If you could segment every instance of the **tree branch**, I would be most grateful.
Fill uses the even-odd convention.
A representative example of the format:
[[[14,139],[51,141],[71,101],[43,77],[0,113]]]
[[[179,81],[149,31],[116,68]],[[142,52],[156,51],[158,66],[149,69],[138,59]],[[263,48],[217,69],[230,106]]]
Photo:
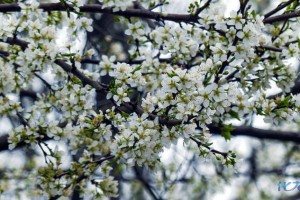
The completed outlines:
[[[283,142],[290,142],[299,143],[300,145],[300,133],[289,131],[282,131],[270,130],[260,129],[248,126],[234,126],[234,130],[231,133],[231,135],[236,136],[246,136],[260,139],[264,139],[275,140]],[[209,127],[210,131],[215,134],[221,134],[221,128],[213,125],[212,125],[210,126]]]
[[[33,92],[35,91],[21,89],[20,92],[20,96],[23,97],[29,97],[34,100],[36,100],[38,98],[37,93],[38,92]]]
[[[282,52],[282,49],[277,47],[270,46],[264,45],[260,46],[256,46],[259,48],[263,48],[264,50],[268,50],[276,52]]]
[[[248,126],[234,126],[234,130],[231,133],[232,136],[245,136],[259,139],[263,139],[274,140],[282,142],[292,142],[298,144],[300,144],[300,133],[289,131],[282,131],[270,130],[260,129]],[[8,134],[7,134],[0,136],[0,151],[3,151],[8,150],[8,144],[9,146],[8,139]],[[217,126],[213,125],[210,125],[209,128],[212,133],[216,135],[221,135],[221,128]],[[26,143],[19,143],[16,148],[18,148],[22,147],[26,145]],[[45,139],[49,139],[51,138],[47,138]]]
[[[103,13],[112,14],[125,17],[136,17],[152,19],[159,20],[165,20],[179,22],[196,22],[198,18],[198,17],[193,15],[187,14],[174,14],[170,13],[168,14],[157,12],[150,11],[145,9],[128,9],[124,11],[113,12],[111,8],[102,8],[102,4],[89,4],[80,7],[80,12],[93,13]],[[41,3],[39,7],[41,9],[48,12],[55,11],[61,11],[74,10],[72,5],[70,4],[54,3]],[[9,12],[19,12],[21,9],[19,5],[15,3],[11,3],[13,4],[0,4],[0,12],[4,13]]]
[[[156,191],[145,178],[144,178],[140,168],[138,166],[134,166],[134,170],[136,175],[137,180],[138,180],[143,184],[145,188],[153,199],[156,200],[161,200],[162,198],[158,196]]]
[[[8,134],[6,134],[1,136],[0,137],[0,151],[2,151],[9,150],[8,146],[9,148],[8,138]],[[19,146],[23,146],[26,144],[22,144],[18,145],[19,148]]]
[[[264,15],[265,18],[267,18],[281,10],[288,6],[296,0],[289,0],[289,1],[282,3],[279,5],[274,9]]]
[[[83,84],[86,84],[91,86],[97,90],[95,91],[105,91],[109,88],[106,85],[93,80],[86,76],[76,68],[74,68],[70,65],[65,62],[64,60],[60,59],[56,59],[55,61],[55,65],[56,64],[63,68],[66,72],[70,72],[71,73],[77,77],[81,80]]]
[[[134,7],[137,9],[143,10],[147,10],[148,12],[148,10],[144,8],[140,2],[136,1],[132,2],[134,3]],[[147,19],[145,20],[148,25],[151,29],[154,29],[156,26],[154,22],[149,19]]]
[[[207,0],[207,2],[202,6],[197,9],[195,13],[196,16],[200,14],[202,11],[208,7],[209,7],[210,4],[212,0]]]
[[[60,59],[56,59],[54,63],[58,65],[62,68],[67,72],[71,73],[77,77],[81,80],[83,84],[86,84],[91,86],[97,90],[95,91],[105,91],[107,90],[107,86],[106,85],[93,80],[88,77],[76,68],[71,66],[72,65],[67,64],[64,60]],[[13,38],[9,37],[10,38],[7,38],[6,42],[13,45],[17,45],[21,47],[24,51],[27,48],[29,43],[23,40],[17,38]],[[3,42],[5,42],[4,40]]]
[[[150,11],[146,9],[127,9],[124,11],[113,12],[111,8],[102,8],[102,4],[88,4],[80,7],[80,12],[93,13],[104,13],[116,15],[126,17],[136,17],[152,19],[157,20],[164,20],[178,22],[197,22],[198,16],[193,15],[189,14],[185,14],[163,13]],[[74,10],[72,4],[52,3],[41,3],[39,7],[41,9],[48,12],[55,11],[61,11]],[[276,16],[272,17],[267,17],[262,21],[266,24],[283,21],[291,18],[300,17],[300,10],[297,11]],[[0,12],[4,13],[11,12],[19,12],[21,9],[19,5],[15,3],[9,4],[0,4]]]
[[[265,18],[263,21],[265,24],[271,24],[275,22],[279,22],[287,20],[291,18],[299,17],[300,15],[300,10],[299,10],[289,13],[284,14],[272,17]]]

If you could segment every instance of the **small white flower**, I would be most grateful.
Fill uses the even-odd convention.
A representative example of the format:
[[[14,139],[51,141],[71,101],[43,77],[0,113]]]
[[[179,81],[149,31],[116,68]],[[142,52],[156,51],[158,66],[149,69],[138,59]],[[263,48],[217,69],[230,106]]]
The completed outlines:
[[[91,26],[93,22],[93,20],[89,18],[84,17],[80,17],[80,18],[76,20],[76,23],[77,27],[84,29],[89,32],[92,32],[93,31],[93,27]]]

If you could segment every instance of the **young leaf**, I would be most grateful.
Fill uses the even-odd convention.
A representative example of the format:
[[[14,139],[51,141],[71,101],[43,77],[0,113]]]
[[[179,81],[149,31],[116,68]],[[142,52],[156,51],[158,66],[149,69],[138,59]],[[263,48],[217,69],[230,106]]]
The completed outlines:
[[[229,113],[231,116],[232,117],[236,119],[240,120],[238,113],[232,110],[230,110]]]
[[[224,137],[226,141],[231,139],[231,131],[235,130],[234,129],[232,125],[233,124],[228,124],[230,125],[223,125],[223,127],[221,129],[221,135]]]

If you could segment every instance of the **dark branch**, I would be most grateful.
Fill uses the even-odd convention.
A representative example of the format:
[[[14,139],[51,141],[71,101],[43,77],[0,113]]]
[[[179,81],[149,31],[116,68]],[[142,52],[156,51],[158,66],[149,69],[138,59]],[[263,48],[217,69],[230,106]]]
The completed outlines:
[[[264,50],[268,50],[278,52],[282,52],[282,49],[281,48],[270,46],[264,45],[262,46],[258,46],[258,48],[263,48]]]
[[[281,10],[288,6],[296,0],[289,0],[289,1],[282,3],[279,5],[274,9],[264,15],[265,18],[267,18]]]
[[[74,68],[70,65],[65,62],[65,61],[61,59],[57,59],[56,58],[55,63],[64,69],[65,71],[73,74],[81,80],[83,84],[87,84],[91,86],[97,90],[98,91],[102,91],[107,90],[107,86],[96,81],[94,81],[85,75],[76,68]]]
[[[209,7],[210,4],[212,0],[207,0],[207,2],[202,6],[197,9],[195,13],[196,16],[200,14],[202,11],[208,7]]]
[[[187,14],[183,14],[165,13],[155,12],[144,9],[128,9],[124,11],[113,12],[111,8],[102,8],[102,4],[89,4],[80,7],[80,12],[95,13],[104,13],[116,15],[125,17],[129,18],[130,17],[136,17],[152,19],[157,20],[164,20],[178,22],[197,22],[198,16]],[[55,11],[61,11],[74,10],[71,4],[53,3],[43,3],[38,7],[48,12]],[[293,12],[272,17],[267,17],[262,21],[266,24],[283,21],[291,18],[300,17],[300,10]],[[0,4],[0,12],[4,13],[9,12],[17,12],[21,10],[18,4],[14,3],[10,4]]]
[[[285,131],[267,130],[255,128],[247,126],[235,126],[233,131],[231,133],[232,136],[246,136],[254,138],[262,139],[275,140],[282,142],[293,142],[299,144],[300,144],[300,133],[289,131]],[[0,137],[0,151],[8,150],[8,146],[9,144],[7,138],[8,140],[8,135],[3,135],[1,136]],[[208,126],[210,130],[213,134],[220,135],[221,133],[221,128],[213,125]],[[26,145],[25,143],[21,143],[17,145],[17,148]]]
[[[58,65],[66,71],[66,72],[71,73],[77,77],[81,80],[83,84],[87,84],[91,86],[97,90],[98,91],[105,91],[107,90],[107,86],[91,79],[84,74],[76,68],[73,67],[65,62],[64,60],[60,59],[56,59],[54,63]],[[28,46],[28,42],[15,38],[8,37],[6,42],[13,45],[17,45],[21,47],[24,51]]]
[[[212,147],[207,146],[202,142],[201,141],[196,139],[192,137],[189,138],[194,141],[198,146],[198,147],[202,147],[207,149],[208,150],[212,153],[214,154],[218,154],[224,157],[225,158],[227,157],[228,153],[226,152],[222,152],[215,149],[210,148]]]
[[[298,10],[290,13],[289,13],[276,16],[272,17],[265,18],[263,21],[265,24],[271,24],[271,23],[284,21],[289,19],[299,17],[300,15],[300,10]]]
[[[137,9],[143,10],[147,10],[147,9],[143,7],[141,3],[137,1],[132,2],[134,3],[134,7]],[[154,29],[156,26],[154,22],[149,19],[147,19],[145,20],[148,25],[151,29]]]
[[[159,20],[165,20],[179,22],[196,22],[198,18],[199,17],[187,14],[166,14],[158,12],[154,12],[144,9],[128,9],[124,11],[113,12],[111,8],[104,8],[99,4],[89,4],[80,7],[80,12],[95,13],[103,13],[112,14],[125,17],[136,17],[152,19]],[[70,4],[54,3],[43,3],[38,7],[48,12],[53,11],[63,11],[72,10],[72,5]],[[4,13],[7,12],[17,12],[21,10],[21,8],[15,3],[11,3],[13,4],[1,4],[0,7],[0,12]]]
[[[236,136],[247,136],[256,138],[261,139],[277,140],[283,142],[290,142],[299,143],[300,145],[300,133],[289,131],[284,131],[268,130],[260,129],[248,126],[235,126],[233,132],[232,130],[231,135]],[[215,134],[221,134],[221,129],[222,128],[211,125],[213,126],[209,126],[210,131]]]
[[[9,149],[8,136],[7,134],[0,136],[0,151],[4,151]],[[21,145],[19,146],[25,146],[23,145],[25,144]]]
[[[38,98],[37,94],[38,93],[33,91],[27,90],[22,89],[21,91],[20,89],[20,96],[23,97],[29,97],[34,100],[36,100]]]

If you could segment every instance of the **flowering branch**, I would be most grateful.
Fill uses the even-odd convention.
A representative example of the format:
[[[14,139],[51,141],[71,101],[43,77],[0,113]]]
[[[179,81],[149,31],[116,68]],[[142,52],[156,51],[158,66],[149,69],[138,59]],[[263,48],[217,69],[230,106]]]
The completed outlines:
[[[260,139],[274,140],[282,142],[292,142],[298,144],[300,144],[300,134],[296,132],[288,131],[267,130],[263,129],[256,128],[248,126],[233,126],[234,130],[231,133],[231,135],[236,136],[245,136]],[[0,151],[4,151],[9,149],[8,137],[8,133],[4,135],[0,136]],[[221,133],[221,128],[215,125],[212,125],[208,127],[213,134],[220,135]],[[24,142],[17,144],[17,148],[20,148],[26,145],[26,144],[27,143]],[[166,121],[163,121],[165,124],[174,125],[174,122],[165,120]],[[48,140],[51,138],[44,138],[44,140]]]
[[[168,13],[168,14],[150,11],[145,9],[126,9],[125,11],[121,11],[113,12],[111,8],[102,8],[102,4],[89,4],[80,7],[80,12],[95,13],[101,13],[112,14],[125,17],[138,17],[159,20],[164,20],[178,22],[197,22],[198,18],[196,15],[184,14],[178,14]],[[72,5],[68,4],[68,6],[62,3],[43,3],[38,7],[48,12],[55,11],[66,11],[70,9],[73,9]],[[280,15],[272,17],[266,17],[263,21],[264,23],[269,24],[276,22],[283,21],[287,19],[298,17],[300,16],[300,11],[296,11],[294,12]],[[7,12],[19,12],[21,9],[19,5],[15,3],[9,4],[0,4],[0,12],[6,13]],[[276,9],[265,15],[266,16],[270,16],[278,11],[282,9],[293,1],[290,1],[282,5]],[[205,8],[209,5],[210,1],[209,1],[202,7],[196,12],[202,11],[201,8]]]
[[[98,91],[102,91],[107,90],[107,86],[106,85],[93,80],[89,78],[81,72],[75,67],[73,67],[65,62],[65,61],[61,59],[57,59],[56,58],[55,63],[64,69],[65,71],[73,74],[81,80],[83,84],[87,84],[91,86],[97,90]],[[5,41],[2,40],[2,42],[6,42],[13,45],[17,45],[21,47],[24,51],[26,49],[29,43],[23,40],[16,38],[12,38],[10,37]],[[8,55],[7,51],[6,54],[7,55]]]
[[[125,17],[138,17],[159,20],[164,20],[178,22],[196,22],[197,20],[197,16],[186,14],[178,14],[168,13],[168,14],[157,12],[151,11],[144,9],[128,9],[124,11],[121,11],[113,12],[111,8],[102,8],[102,4],[89,4],[80,7],[80,12],[93,13],[101,13],[112,14]],[[55,11],[66,11],[73,8],[74,7],[70,4],[66,5],[62,3],[41,3],[39,7],[41,9],[48,12]],[[0,4],[0,12],[6,13],[7,12],[19,12],[21,9],[19,5],[15,3],[11,3],[13,4]]]
[[[151,2],[148,9],[133,0],[107,1],[100,0],[101,4],[92,4],[84,5],[82,1],[61,0],[60,3],[47,3],[41,4],[37,1],[27,4],[0,4],[0,17],[1,35],[0,64],[1,71],[0,82],[0,115],[16,117],[10,122],[17,121],[10,134],[0,137],[0,151],[31,144],[39,144],[45,157],[49,157],[45,165],[38,170],[40,187],[50,198],[57,198],[74,190],[85,195],[89,193],[78,188],[88,189],[93,187],[99,198],[117,196],[117,181],[113,180],[112,176],[115,165],[130,167],[137,166],[146,166],[153,170],[159,170],[160,156],[164,149],[177,142],[179,138],[183,138],[186,145],[192,140],[198,145],[202,157],[211,153],[219,160],[224,160],[226,165],[234,165],[236,156],[232,151],[222,152],[210,147],[208,134],[221,135],[227,140],[232,136],[244,136],[288,142],[300,143],[299,134],[295,132],[257,129],[249,126],[233,126],[227,123],[233,119],[239,120],[256,115],[263,116],[265,122],[278,125],[282,122],[299,124],[300,94],[294,95],[298,86],[292,88],[296,78],[296,70],[284,61],[290,58],[299,58],[300,54],[297,34],[292,34],[294,21],[287,21],[295,15],[298,4],[280,6],[268,14],[264,21],[262,16],[251,8],[248,0],[240,0],[240,10],[230,12],[230,17],[225,17],[223,8],[212,1],[207,0],[200,5],[197,1],[189,5],[188,14],[152,12],[152,8],[162,5],[166,2]],[[125,51],[117,46],[106,55],[101,53],[99,61],[91,58],[97,49],[84,50],[83,56],[76,45],[79,33],[83,31],[91,32],[97,20],[94,21],[84,13],[105,13],[117,16],[123,16],[118,23],[127,28],[122,34],[128,35],[129,41]],[[58,147],[53,150],[44,141],[51,140],[66,142],[69,152],[76,157],[66,170],[62,168],[63,154]],[[284,95],[271,98],[265,95],[273,82],[282,90]],[[59,31],[66,31],[68,42],[57,49]],[[295,12],[270,17],[285,6]],[[32,87],[36,80],[44,85],[42,90]],[[274,25],[268,26],[263,25],[282,20],[286,22],[279,26]],[[113,162],[96,159],[110,155],[109,159],[114,158]],[[115,43],[108,32],[105,41]],[[104,109],[101,105],[102,101],[111,102]],[[138,18],[144,18],[149,23],[142,23]],[[25,102],[23,97],[30,97],[29,103]],[[151,194],[150,185],[145,185]],[[98,172],[101,176],[98,180]]]
[[[198,146],[199,147],[203,147],[210,151],[210,152],[214,154],[218,154],[224,157],[225,158],[226,158],[228,154],[227,152],[223,152],[213,149],[210,147],[206,145],[200,141],[194,138],[195,137],[190,137],[192,141],[194,141]]]

